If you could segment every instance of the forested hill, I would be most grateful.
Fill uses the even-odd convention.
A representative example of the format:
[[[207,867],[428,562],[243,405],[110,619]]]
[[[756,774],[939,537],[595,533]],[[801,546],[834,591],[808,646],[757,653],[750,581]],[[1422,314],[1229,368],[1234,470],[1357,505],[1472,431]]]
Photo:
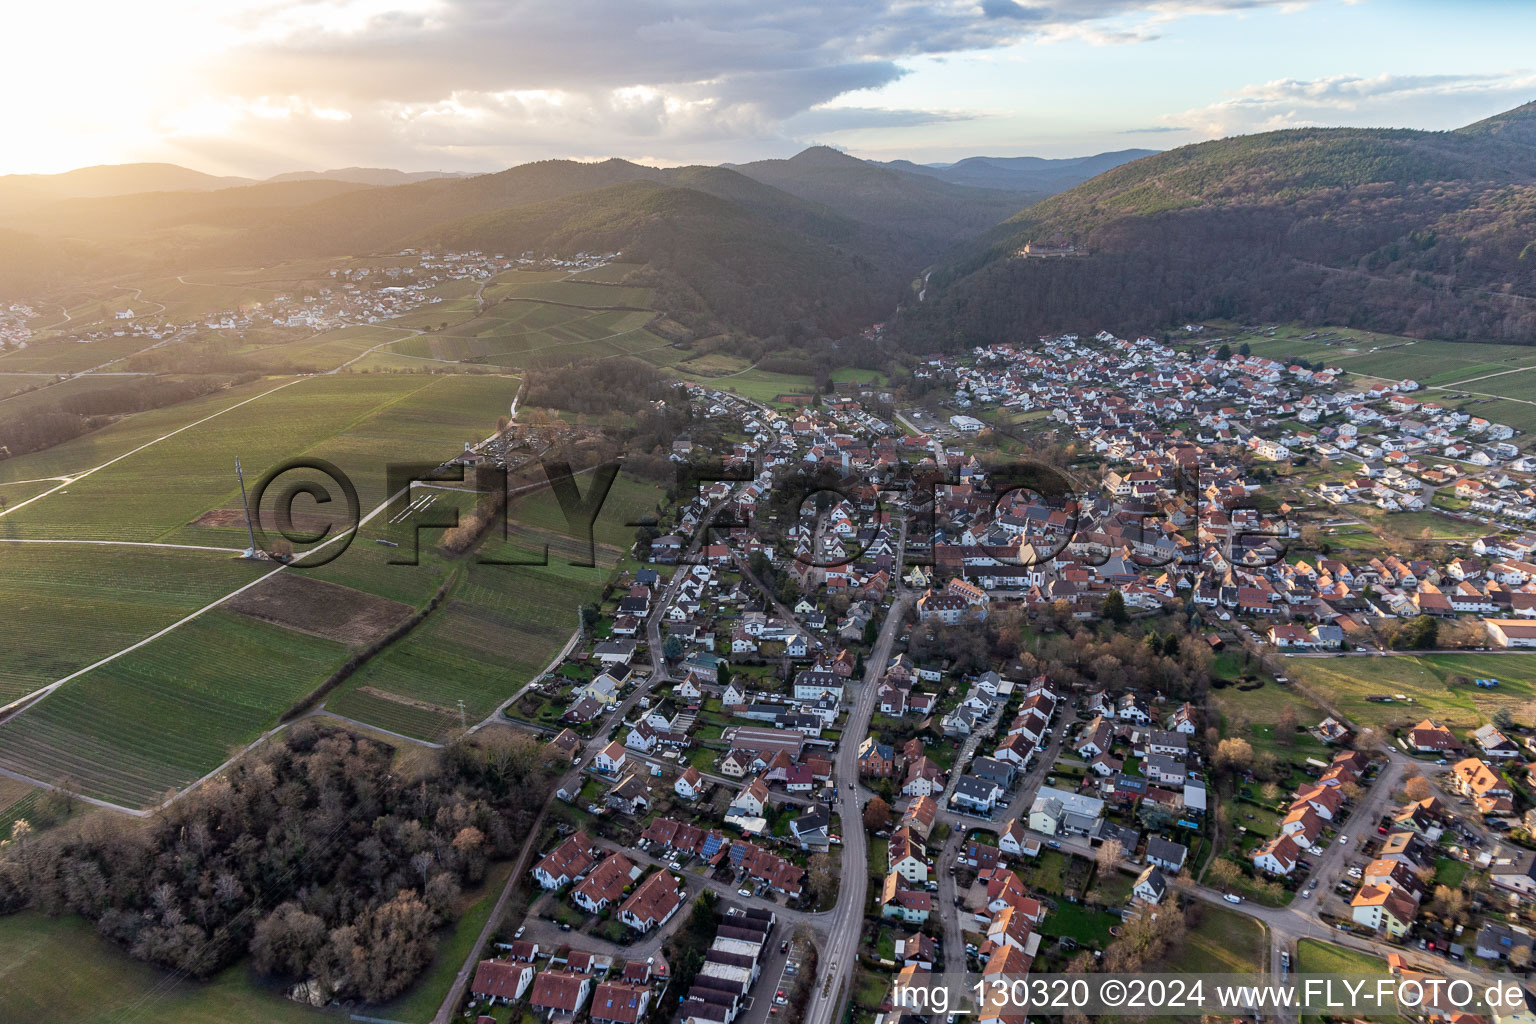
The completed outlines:
[[[997,190],[972,190],[916,179],[840,156],[855,171],[808,182],[796,164],[796,194],[725,167],[654,168],[616,159],[595,163],[544,161],[468,178],[440,178],[384,188],[324,180],[288,181],[214,191],[71,199],[0,217],[0,229],[20,230],[27,245],[41,252],[66,241],[105,260],[109,273],[180,273],[196,267],[268,265],[284,261],[396,251],[407,245],[470,245],[492,251],[539,251],[558,256],[589,248],[619,249],[644,262],[672,312],[685,312],[763,337],[841,335],[885,316],[915,274],[961,239],[996,223],[1025,203]],[[39,284],[24,262],[12,269],[0,264],[0,296]],[[895,181],[871,192],[864,187],[870,179]],[[50,279],[57,284],[78,283],[84,274]]]
[[[983,236],[933,278],[933,300],[907,317],[904,330],[915,339],[972,345],[1059,330],[1138,330],[1212,317],[1340,323],[1404,334],[1536,344],[1536,109],[1535,102],[1453,132],[1346,129],[1289,130],[1201,143],[1125,164],[1028,208]],[[1027,241],[1059,238],[1087,254],[1068,259],[1023,259],[1013,256]]]
[[[759,161],[730,167],[750,178],[806,200],[827,206],[855,220],[889,229],[910,240],[931,256],[993,227],[1047,194],[1051,189],[1017,190],[960,186],[934,176],[911,173],[855,158],[828,147],[812,147],[789,159]]]
[[[697,189],[636,181],[435,226],[411,240],[414,244],[453,250],[625,251],[625,260],[646,264],[643,281],[659,288],[661,306],[674,313],[711,314],[758,337],[781,336],[793,338],[849,332],[882,316],[898,301],[905,278],[899,256],[859,227],[831,215],[805,211],[795,204],[751,206],[750,202],[733,202]]]

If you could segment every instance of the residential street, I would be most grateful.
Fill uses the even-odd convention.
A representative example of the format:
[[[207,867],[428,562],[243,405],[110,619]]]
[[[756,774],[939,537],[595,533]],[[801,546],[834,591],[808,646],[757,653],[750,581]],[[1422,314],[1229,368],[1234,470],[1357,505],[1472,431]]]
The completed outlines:
[[[892,648],[913,597],[903,591],[895,598],[866,666],[866,673],[843,733],[847,740],[840,745],[833,772],[839,791],[838,810],[844,823],[842,879],[838,902],[831,916],[818,970],[819,980],[806,1009],[805,1020],[809,1024],[830,1024],[837,1012],[845,984],[851,979],[859,941],[868,885],[868,846],[862,825],[857,757],[858,738],[867,734],[878,691],[878,683],[891,656]]]

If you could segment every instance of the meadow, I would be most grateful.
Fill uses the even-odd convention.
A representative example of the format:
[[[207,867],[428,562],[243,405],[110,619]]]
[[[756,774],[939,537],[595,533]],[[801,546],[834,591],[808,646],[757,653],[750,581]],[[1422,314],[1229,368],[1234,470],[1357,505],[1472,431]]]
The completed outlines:
[[[717,389],[732,392],[756,401],[788,407],[788,403],[776,403],[775,399],[782,394],[809,395],[813,388],[813,381],[809,376],[777,373],[754,369],[723,375],[703,375],[689,372],[684,364],[675,368],[682,376],[709,384]]]
[[[64,399],[121,386],[134,379],[122,376],[88,375],[70,378],[56,383],[50,383],[52,377],[42,376],[0,374],[0,418],[19,417],[29,412],[56,409]]]
[[[1258,332],[1224,331],[1220,334],[1236,351],[1241,344],[1247,344],[1252,355],[1275,359],[1298,358],[1342,368],[1348,372],[1389,380],[1414,379],[1425,388],[1451,386],[1475,377],[1536,365],[1536,351],[1529,347],[1481,343],[1425,340],[1339,327],[1306,327],[1289,324]],[[1505,394],[1501,390],[1477,386],[1474,390]],[[1512,374],[1518,381],[1524,374]]]
[[[627,550],[635,541],[636,524],[647,518],[656,519],[666,499],[665,489],[658,484],[621,470],[615,478],[593,524],[593,538],[599,544],[617,550]],[[542,489],[514,499],[509,515],[510,535],[517,539],[520,531],[540,530],[562,535],[569,534],[570,529],[552,489]],[[589,475],[576,478],[583,497],[588,493]]]
[[[254,978],[245,964],[235,965],[204,982],[190,981],[136,960],[97,936],[91,922],[75,916],[52,918],[30,912],[0,918],[0,978],[0,1018],[15,1024],[44,1024],[64,1019],[83,1024],[106,1024],[128,1020],[173,1020],[181,1024],[324,1024],[337,1018],[293,1002]],[[61,965],[68,965],[69,984],[60,983]]]
[[[9,374],[44,372],[54,374],[69,374],[107,365],[146,348],[155,343],[151,338],[125,337],[107,338],[90,342],[79,342],[68,340],[35,339],[24,349],[13,349],[0,356],[0,371]]]
[[[610,284],[620,284],[633,272],[642,269],[643,264],[616,262],[577,272],[571,276],[572,280]]]
[[[450,598],[413,632],[371,661],[325,704],[329,711],[410,736],[440,740],[459,728],[458,702],[462,700],[468,725],[481,720],[546,666],[577,626],[577,607],[598,598],[608,569],[565,566],[552,554],[550,566],[503,566],[468,563]]]
[[[1531,716],[1523,710],[1536,693],[1536,656],[1513,654],[1447,653],[1421,656],[1403,655],[1373,657],[1317,658],[1287,658],[1286,670],[1359,724],[1380,726],[1431,717],[1455,728],[1471,728],[1490,720],[1495,709],[1507,705],[1523,720]],[[1454,674],[1473,678],[1499,678],[1500,686],[1495,689],[1483,689],[1471,684],[1451,686],[1448,681]],[[1399,693],[1414,699],[1414,703],[1366,701],[1368,695],[1391,695]]]
[[[507,295],[590,308],[618,308],[649,309],[654,295],[653,289],[601,283],[592,278],[578,279],[570,278],[564,280],[529,282],[519,282],[507,290]]]
[[[0,461],[0,486],[10,482],[73,475],[118,457],[161,436],[210,416],[224,415],[239,404],[289,383],[289,378],[275,378],[235,386],[178,405],[126,416],[109,426],[40,452]]]

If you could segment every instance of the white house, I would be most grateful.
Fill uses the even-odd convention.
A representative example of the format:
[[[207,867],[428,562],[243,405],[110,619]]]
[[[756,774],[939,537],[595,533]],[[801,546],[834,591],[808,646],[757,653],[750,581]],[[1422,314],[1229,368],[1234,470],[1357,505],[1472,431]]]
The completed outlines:
[[[593,766],[596,770],[609,774],[617,774],[622,770],[627,761],[627,756],[624,746],[613,740],[593,758]]]

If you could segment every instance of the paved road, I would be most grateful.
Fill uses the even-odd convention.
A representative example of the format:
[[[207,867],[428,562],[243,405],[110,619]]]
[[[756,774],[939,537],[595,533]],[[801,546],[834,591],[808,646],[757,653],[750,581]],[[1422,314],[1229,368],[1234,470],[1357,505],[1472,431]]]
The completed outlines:
[[[952,828],[947,841],[935,857],[933,863],[939,881],[938,910],[942,918],[942,951],[945,972],[964,971],[966,964],[961,916],[964,911],[955,904],[960,895],[955,874],[955,864],[965,833],[963,829]]]
[[[834,766],[834,778],[839,789],[838,809],[843,823],[844,840],[840,891],[819,965],[817,983],[805,1012],[806,1024],[831,1024],[840,1005],[844,982],[852,978],[868,887],[868,848],[865,833],[860,824],[857,748],[868,727],[882,677],[913,596],[902,592],[895,598],[867,663],[865,678],[847,722]]]

